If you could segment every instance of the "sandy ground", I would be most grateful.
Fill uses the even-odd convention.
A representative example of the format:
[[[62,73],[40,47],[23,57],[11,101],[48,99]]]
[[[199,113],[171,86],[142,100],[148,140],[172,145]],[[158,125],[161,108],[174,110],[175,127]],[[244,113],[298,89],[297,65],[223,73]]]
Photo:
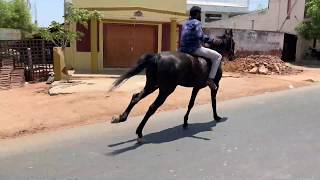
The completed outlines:
[[[120,88],[113,92],[108,94],[106,90],[114,80],[113,78],[96,78],[79,81],[71,85],[58,84],[52,90],[62,93],[68,93],[49,97],[48,92],[50,87],[42,83],[26,85],[24,88],[14,89],[7,91],[0,91],[0,139],[13,137],[62,128],[68,128],[86,124],[90,124],[100,122],[106,122],[106,127],[111,127],[110,121],[112,116],[120,114],[125,109],[129,102],[133,93],[138,92],[144,87],[144,76],[138,76],[128,81]],[[291,76],[265,76],[242,74],[225,73],[224,77],[221,82],[221,88],[218,95],[218,101],[222,101],[245,96],[250,96],[275,91],[299,87],[313,84],[320,81],[320,70],[309,68],[299,75]],[[187,107],[192,89],[178,87],[174,93],[169,97],[159,111],[163,111]],[[135,107],[130,116],[135,116],[144,114],[157,95],[156,91]],[[198,104],[205,104],[210,103],[209,89],[207,88],[201,91],[198,96],[196,102]]]

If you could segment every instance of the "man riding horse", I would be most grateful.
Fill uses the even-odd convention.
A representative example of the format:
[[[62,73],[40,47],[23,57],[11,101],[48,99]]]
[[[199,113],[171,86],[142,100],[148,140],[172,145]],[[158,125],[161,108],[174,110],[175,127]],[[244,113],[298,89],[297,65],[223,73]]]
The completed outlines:
[[[211,65],[212,63],[211,69],[207,83],[211,89],[217,89],[217,87],[215,83],[214,84],[214,79],[218,70],[222,57],[219,53],[211,49],[203,47],[202,44],[205,43],[211,44],[213,43],[213,39],[203,33],[203,31],[201,21],[201,8],[197,6],[193,6],[190,11],[190,19],[183,25],[182,30],[180,46],[179,50],[182,52],[191,54],[197,56],[203,57],[211,60]]]
[[[118,123],[125,122],[134,106],[140,101],[158,89],[159,89],[159,95],[149,108],[137,129],[136,133],[138,136],[138,142],[141,142],[143,136],[142,132],[145,125],[149,119],[165,101],[170,94],[173,93],[177,86],[192,87],[193,89],[187,112],[184,117],[183,129],[187,129],[188,125],[188,120],[191,109],[193,108],[196,97],[200,89],[207,87],[209,85],[211,92],[213,115],[214,120],[219,123],[223,119],[217,114],[216,105],[216,97],[222,75],[221,62],[221,55],[215,51],[201,46],[202,42],[207,42],[211,43],[213,40],[203,35],[200,19],[201,9],[197,7],[191,9],[191,18],[183,27],[182,37],[180,51],[175,52],[148,53],[141,56],[136,65],[118,78],[114,83],[110,91],[124,83],[123,82],[145,70],[146,78],[146,83],[144,88],[141,92],[134,94],[126,110],[119,116],[113,118],[112,123]],[[229,54],[233,49],[232,33],[230,32],[224,35],[218,44],[219,48],[223,50],[223,53]],[[205,58],[194,57],[193,55],[194,55]]]

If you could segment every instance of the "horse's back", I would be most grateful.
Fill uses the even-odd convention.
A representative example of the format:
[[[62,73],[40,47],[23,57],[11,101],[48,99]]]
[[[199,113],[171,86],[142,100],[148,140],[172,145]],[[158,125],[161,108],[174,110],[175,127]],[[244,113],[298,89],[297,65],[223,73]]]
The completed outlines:
[[[208,69],[206,60],[199,58],[195,58],[191,55],[179,52],[162,52],[159,59],[157,64],[158,70],[158,81],[160,82],[167,83],[171,82],[180,85],[184,86],[189,87],[199,86],[203,84],[207,78],[208,74]]]

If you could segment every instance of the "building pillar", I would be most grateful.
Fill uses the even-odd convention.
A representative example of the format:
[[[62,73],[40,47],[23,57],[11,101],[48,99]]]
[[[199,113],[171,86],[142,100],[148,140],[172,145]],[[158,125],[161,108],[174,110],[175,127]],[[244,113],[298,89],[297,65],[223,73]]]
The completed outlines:
[[[156,52],[160,53],[162,50],[162,42],[163,44],[162,39],[162,30],[163,32],[162,24],[159,24],[158,27],[158,51]]]
[[[204,26],[206,24],[205,19],[206,21],[206,12],[202,12],[201,15],[201,21]]]
[[[54,70],[54,77],[55,81],[60,81],[62,78],[62,71],[65,66],[66,66],[65,64],[64,53],[62,48],[60,47],[56,47],[54,48],[53,49],[53,54]]]
[[[177,19],[171,19],[170,28],[170,51],[177,51],[177,43],[178,39],[177,24]]]
[[[90,23],[91,31],[91,71],[92,73],[96,73],[98,70],[98,33],[97,27],[98,29],[98,23],[97,19],[93,18]]]

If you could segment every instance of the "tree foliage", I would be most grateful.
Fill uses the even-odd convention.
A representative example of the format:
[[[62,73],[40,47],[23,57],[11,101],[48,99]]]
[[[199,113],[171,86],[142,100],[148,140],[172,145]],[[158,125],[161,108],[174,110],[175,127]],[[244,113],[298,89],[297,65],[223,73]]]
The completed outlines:
[[[26,1],[27,0],[0,0],[0,27],[3,28],[7,28],[20,29],[27,32],[31,32],[32,31],[34,26],[33,25],[30,10]]]
[[[48,40],[52,42],[58,47],[62,47],[63,49],[70,43],[75,40],[80,39],[81,39],[82,33],[80,32],[73,32],[71,29],[71,25],[79,23],[84,25],[86,28],[89,20],[92,19],[101,20],[102,16],[100,12],[94,11],[89,11],[85,9],[79,9],[72,6],[72,4],[68,4],[66,10],[65,19],[65,23],[62,24],[57,22],[53,21],[48,28],[44,28],[40,29],[40,35],[46,40]]]
[[[309,0],[306,5],[307,7],[307,15],[309,18],[305,21],[299,24],[296,29],[298,33],[308,40],[313,39],[320,39],[320,0]]]

